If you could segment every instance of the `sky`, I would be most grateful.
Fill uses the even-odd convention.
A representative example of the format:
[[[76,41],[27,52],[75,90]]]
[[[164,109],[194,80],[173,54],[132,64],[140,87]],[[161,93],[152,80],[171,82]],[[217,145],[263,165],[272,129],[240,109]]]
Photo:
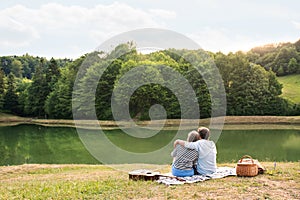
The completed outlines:
[[[233,52],[240,50],[247,51],[253,47],[271,43],[288,42],[295,42],[300,39],[300,0],[267,0],[263,1],[257,0],[209,0],[205,1],[199,0],[180,1],[174,0],[139,0],[107,1],[87,0],[83,1],[75,0],[54,1],[42,0],[11,0],[9,1],[1,1],[0,8],[0,56],[9,55],[23,55],[27,53],[34,56],[62,58],[77,58],[86,53],[93,51],[102,43],[114,36],[124,32],[142,28],[160,28],[174,31],[184,35],[198,43],[203,49],[214,52],[220,51],[224,53]]]

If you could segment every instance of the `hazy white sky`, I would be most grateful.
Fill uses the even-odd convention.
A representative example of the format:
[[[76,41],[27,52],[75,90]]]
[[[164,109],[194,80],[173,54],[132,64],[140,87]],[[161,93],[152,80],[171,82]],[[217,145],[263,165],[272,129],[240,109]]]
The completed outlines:
[[[0,55],[22,55],[27,53],[31,55],[61,58],[67,57],[74,58],[93,50],[106,40],[117,34],[140,28],[162,28],[172,30],[190,37],[206,50],[227,52],[241,50],[248,50],[252,47],[273,42],[294,42],[300,38],[300,0],[274,0],[270,1],[248,0],[230,0],[226,1],[216,0],[203,1],[199,0],[182,1],[168,0],[140,0],[106,1],[87,0],[83,1],[75,0],[56,1],[40,0],[11,0],[9,1],[1,1],[0,8]]]

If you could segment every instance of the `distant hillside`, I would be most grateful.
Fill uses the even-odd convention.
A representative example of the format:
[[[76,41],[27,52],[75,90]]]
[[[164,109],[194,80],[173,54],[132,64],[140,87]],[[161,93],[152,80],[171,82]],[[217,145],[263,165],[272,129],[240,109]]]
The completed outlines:
[[[282,84],[283,84],[283,93],[282,95],[283,97],[292,101],[295,103],[300,103],[300,74],[293,74],[295,75],[291,75],[280,77],[278,77],[278,81]]]
[[[247,52],[248,58],[251,62],[258,64],[262,66],[267,70],[271,70],[276,73],[277,76],[283,76],[291,74],[300,74],[300,40],[296,41],[298,42],[292,43],[288,43],[270,44],[254,48]]]

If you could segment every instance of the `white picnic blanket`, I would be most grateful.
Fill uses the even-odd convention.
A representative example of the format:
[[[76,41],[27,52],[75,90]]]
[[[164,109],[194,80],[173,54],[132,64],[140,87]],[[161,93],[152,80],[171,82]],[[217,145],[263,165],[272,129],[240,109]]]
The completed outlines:
[[[175,185],[189,183],[193,183],[205,181],[211,179],[215,179],[222,178],[228,176],[236,176],[236,169],[231,167],[218,167],[216,172],[212,174],[208,175],[195,175],[188,177],[178,177],[172,176],[172,173],[164,174],[164,176],[160,176],[157,182],[160,183],[167,185]]]

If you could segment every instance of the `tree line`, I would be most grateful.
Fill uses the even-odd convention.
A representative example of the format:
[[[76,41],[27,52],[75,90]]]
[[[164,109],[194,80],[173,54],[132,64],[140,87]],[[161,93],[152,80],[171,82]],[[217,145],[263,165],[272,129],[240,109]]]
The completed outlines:
[[[119,88],[126,92],[130,89],[130,85],[126,85],[121,79],[127,72],[138,66],[147,66],[149,76],[143,77],[145,81],[150,80],[165,83],[170,85],[178,83],[168,77],[162,66],[168,66],[183,76],[189,82],[196,94],[194,101],[198,103],[201,118],[211,117],[211,107],[216,104],[221,108],[223,102],[212,102],[212,92],[215,88],[209,88],[207,81],[197,70],[194,66],[208,70],[212,60],[222,77],[226,94],[227,115],[300,115],[300,106],[281,97],[282,86],[277,80],[277,76],[300,73],[300,40],[295,43],[288,43],[277,45],[270,45],[254,48],[247,53],[240,52],[225,54],[220,52],[216,53],[206,52],[202,50],[184,50],[172,49],[153,52],[149,54],[142,54],[138,52],[132,43],[122,44],[109,53],[99,52],[92,52],[74,60],[66,59],[49,59],[31,56],[27,54],[23,56],[6,56],[0,57],[0,111],[25,116],[43,118],[72,119],[72,109],[79,110],[83,118],[90,118],[95,110],[98,120],[109,120],[114,119],[111,107],[111,96],[114,89]],[[140,87],[127,99],[131,117],[139,119],[149,119],[149,110],[152,105],[159,104],[165,107],[167,118],[180,118],[182,115],[179,102],[175,94],[169,88],[159,84],[152,83]],[[73,88],[76,77],[78,81],[78,91],[82,94],[79,98],[74,92]],[[85,89],[94,84],[96,89],[94,94]],[[127,96],[121,92],[115,98],[121,100]],[[137,77],[128,77],[132,81],[138,83]],[[87,102],[93,103],[94,107],[90,107]]]
[[[287,43],[271,44],[259,47],[254,48],[247,52],[247,56],[249,59],[249,61],[262,66],[267,70],[271,70],[276,73],[277,76],[283,76],[291,74],[300,74],[300,40],[296,41],[298,42],[292,43]]]

